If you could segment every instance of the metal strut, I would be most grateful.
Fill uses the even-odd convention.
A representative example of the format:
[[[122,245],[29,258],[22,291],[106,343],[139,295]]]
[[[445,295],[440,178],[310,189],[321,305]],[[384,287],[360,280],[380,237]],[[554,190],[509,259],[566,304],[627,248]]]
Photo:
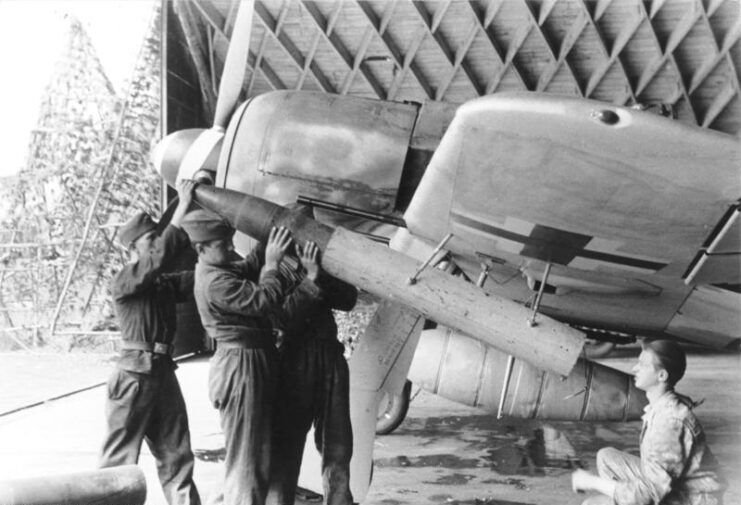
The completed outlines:
[[[513,355],[509,355],[507,361],[502,390],[497,411],[497,419],[501,419],[503,414],[505,400],[508,391],[515,359]],[[488,279],[489,267],[486,263],[481,263],[481,271],[476,283],[478,287],[483,288],[486,280]]]
[[[453,233],[448,233],[437,246],[430,255],[427,259],[417,270],[412,277],[407,278],[407,284],[412,285],[416,284],[418,277],[422,272],[431,262],[435,258],[439,252],[447,243],[453,236]]]
[[[504,377],[504,381],[501,393],[500,398],[499,404],[497,412],[497,419],[501,419],[503,414],[504,404],[508,390],[511,379],[512,372],[515,359],[513,355],[509,355],[508,358]]]
[[[537,295],[533,307],[533,312],[531,318],[527,320],[528,325],[531,327],[537,326],[536,318],[542,298],[547,281],[549,276],[552,264],[549,261],[546,265],[545,269]]]

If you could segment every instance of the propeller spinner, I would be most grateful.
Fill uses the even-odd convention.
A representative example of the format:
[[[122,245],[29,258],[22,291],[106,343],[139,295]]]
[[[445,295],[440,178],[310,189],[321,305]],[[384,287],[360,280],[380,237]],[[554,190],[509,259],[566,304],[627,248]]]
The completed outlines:
[[[240,3],[235,21],[220,83],[213,125],[210,129],[188,129],[175,132],[167,136],[156,145],[152,153],[152,161],[156,169],[167,183],[172,186],[180,179],[197,178],[198,171],[211,171],[215,173],[226,127],[239,99],[247,64],[254,7],[254,0]]]

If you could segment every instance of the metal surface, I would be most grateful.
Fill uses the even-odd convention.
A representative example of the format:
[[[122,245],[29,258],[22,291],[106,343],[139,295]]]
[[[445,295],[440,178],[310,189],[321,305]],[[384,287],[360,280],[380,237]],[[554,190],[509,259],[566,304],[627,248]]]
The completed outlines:
[[[46,477],[0,481],[0,505],[54,505],[63,504],[86,505],[100,504],[111,505],[143,505],[146,498],[146,482],[143,472],[135,464],[86,472]]]
[[[425,390],[461,404],[480,408],[495,414],[501,412],[504,416],[517,418],[584,421],[624,421],[640,419],[646,402],[645,394],[635,388],[631,375],[595,363],[580,359],[572,372],[565,379],[535,368],[521,360],[510,361],[510,356],[478,340],[447,329],[423,330],[409,374],[409,380]]]
[[[381,214],[393,213],[405,159],[417,112],[416,106],[368,100],[349,100],[327,94],[311,93],[299,94],[278,92],[254,98],[238,111],[227,132],[219,165],[217,185],[268,198],[282,204],[294,202],[299,194],[307,197]]]
[[[526,324],[528,310],[510,300],[485,293],[471,284],[435,269],[428,270],[420,281],[412,287],[406,283],[407,276],[418,268],[418,262],[406,256],[342,228],[334,229],[305,216],[259,198],[229,190],[200,185],[195,191],[194,200],[202,206],[219,214],[226,219],[238,230],[258,240],[266,240],[271,226],[284,226],[291,230],[295,239],[300,242],[311,240],[317,243],[322,253],[322,267],[330,274],[378,296],[407,306],[427,317],[447,326],[477,337],[542,369],[568,374],[574,365],[583,345],[584,337],[580,332],[543,315],[537,328],[529,328]]]

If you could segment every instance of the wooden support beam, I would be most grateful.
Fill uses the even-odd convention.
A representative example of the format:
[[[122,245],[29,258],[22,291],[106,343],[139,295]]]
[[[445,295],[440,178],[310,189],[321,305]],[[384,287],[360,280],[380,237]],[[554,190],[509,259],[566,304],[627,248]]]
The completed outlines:
[[[417,12],[428,30],[428,32],[435,41],[450,64],[451,68],[449,75],[444,86],[439,87],[435,92],[435,100],[441,101],[447,88],[454,77],[459,68],[463,70],[468,78],[477,95],[482,95],[484,91],[483,87],[479,82],[471,68],[465,61],[465,55],[474,39],[476,34],[475,30],[470,33],[466,44],[455,51],[451,48],[449,43],[438,29],[445,13],[450,5],[450,0],[444,4],[431,16],[427,10],[426,3],[418,1],[413,2]]]
[[[408,49],[408,51],[404,57],[400,68],[397,72],[389,88],[388,99],[394,100],[408,72],[414,64],[414,58],[422,43],[427,36],[427,32],[424,28],[417,31],[417,32]],[[435,95],[434,90],[429,83],[425,79],[425,84],[423,87],[429,95],[429,98],[434,98]],[[417,76],[413,69],[413,74]]]
[[[312,76],[324,92],[336,93],[336,89],[314,61],[307,60],[289,37],[279,30],[278,24],[268,11],[263,2],[256,0],[255,5],[255,11],[257,14],[257,18],[278,42],[294,63],[298,70],[302,71],[305,65],[309,66]]]
[[[338,35],[332,31],[335,23],[336,23],[342,6],[342,2],[337,3],[333,12],[331,20],[325,19],[315,1],[304,0],[303,5],[315,23],[319,32],[335,51],[340,58],[344,61],[348,68],[350,73],[354,74],[359,70],[361,74],[379,99],[384,99],[386,94],[384,89],[374,76],[366,68],[361,65],[355,66],[355,62],[351,53],[346,47]],[[345,90],[344,94],[346,93],[345,84],[349,81],[345,80],[339,91]],[[315,43],[318,44],[318,38]]]
[[[697,3],[693,3],[691,9],[686,11],[669,39],[672,44],[671,48],[667,42],[667,48],[662,48],[657,35],[650,22],[650,18],[658,11],[656,0],[652,5],[651,14],[645,11],[645,6],[639,2],[639,8],[649,24],[655,45],[660,55],[648,64],[633,91],[638,98],[667,63],[671,65],[677,77],[680,89],[675,102],[680,94],[687,103],[695,123],[699,124],[698,115],[681,77],[681,71],[672,53],[674,49],[686,36],[700,17],[702,10],[697,8]]]
[[[403,57],[392,37],[386,32],[386,28],[391,21],[391,15],[384,15],[384,18],[380,21],[370,2],[360,0],[356,0],[357,4],[368,20],[371,26],[375,28],[377,32],[385,44],[390,54],[395,61],[399,70],[393,85],[394,89],[394,94],[390,89],[387,95],[389,99],[393,99],[396,91],[400,84],[397,80],[400,73],[405,72],[404,67],[405,60],[407,64],[406,68],[412,72],[422,90],[429,99],[434,98],[434,91],[424,75],[419,68],[413,61],[413,57],[411,59]],[[387,5],[385,13],[388,14],[390,9],[395,8],[395,2]],[[421,41],[415,40],[416,48],[410,51],[413,56]]]
[[[499,48],[494,36],[490,33],[489,28],[496,16],[505,0],[496,0],[487,4],[486,10],[483,14],[471,3],[469,3],[476,19],[479,23],[479,28],[491,46],[497,58],[499,65],[498,70],[485,86],[483,94],[490,94],[496,91],[503,77],[507,71],[511,69],[513,73],[517,78],[524,90],[528,88],[519,70],[513,62],[507,63],[503,51]]]
[[[731,101],[735,97],[739,94],[737,89],[736,89],[731,85],[723,86],[723,90],[717,95],[716,95],[711,104],[703,116],[701,126],[708,128],[713,122],[722,112]]]
[[[588,25],[589,14],[585,11],[580,11],[565,36],[560,45],[558,55],[555,54],[549,41],[546,42],[555,58],[551,59],[549,63],[541,73],[536,88],[537,91],[545,91],[560,67],[566,63],[572,75],[578,95],[584,96],[584,90],[576,77],[575,73],[568,63],[566,58],[581,34]],[[542,34],[545,40],[545,34],[541,31]]]
[[[636,32],[644,20],[640,14],[636,14],[632,19],[632,22],[623,28],[617,38],[614,42],[608,55],[604,38],[596,23],[589,17],[589,22],[600,40],[599,46],[603,51],[605,58],[602,63],[589,79],[584,92],[585,98],[590,98],[599,84],[613,65],[617,65],[620,70],[625,82],[625,97],[622,101],[621,105],[628,101],[635,102],[635,96],[631,83],[624,66],[620,60],[619,55]],[[583,0],[582,4],[586,10],[587,8],[586,2],[589,0]]]

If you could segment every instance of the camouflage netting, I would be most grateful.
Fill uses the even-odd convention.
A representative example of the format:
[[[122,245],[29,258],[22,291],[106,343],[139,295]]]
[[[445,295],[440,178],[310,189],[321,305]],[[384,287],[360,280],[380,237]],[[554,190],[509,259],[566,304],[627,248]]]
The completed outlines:
[[[159,3],[155,3],[149,30],[140,50],[132,76],[123,93],[117,93],[107,76],[88,35],[80,22],[70,16],[66,46],[43,96],[37,126],[33,131],[25,165],[17,176],[5,180],[0,190],[0,200],[7,211],[0,222],[0,242],[7,245],[0,252],[0,348],[46,343],[68,345],[68,338],[49,338],[48,334],[59,304],[57,329],[61,334],[92,329],[111,316],[108,286],[112,274],[125,260],[123,252],[115,244],[115,224],[137,209],[159,213],[160,180],[148,161],[151,144],[157,135],[160,111],[160,50]],[[90,219],[89,233],[84,233]]]

